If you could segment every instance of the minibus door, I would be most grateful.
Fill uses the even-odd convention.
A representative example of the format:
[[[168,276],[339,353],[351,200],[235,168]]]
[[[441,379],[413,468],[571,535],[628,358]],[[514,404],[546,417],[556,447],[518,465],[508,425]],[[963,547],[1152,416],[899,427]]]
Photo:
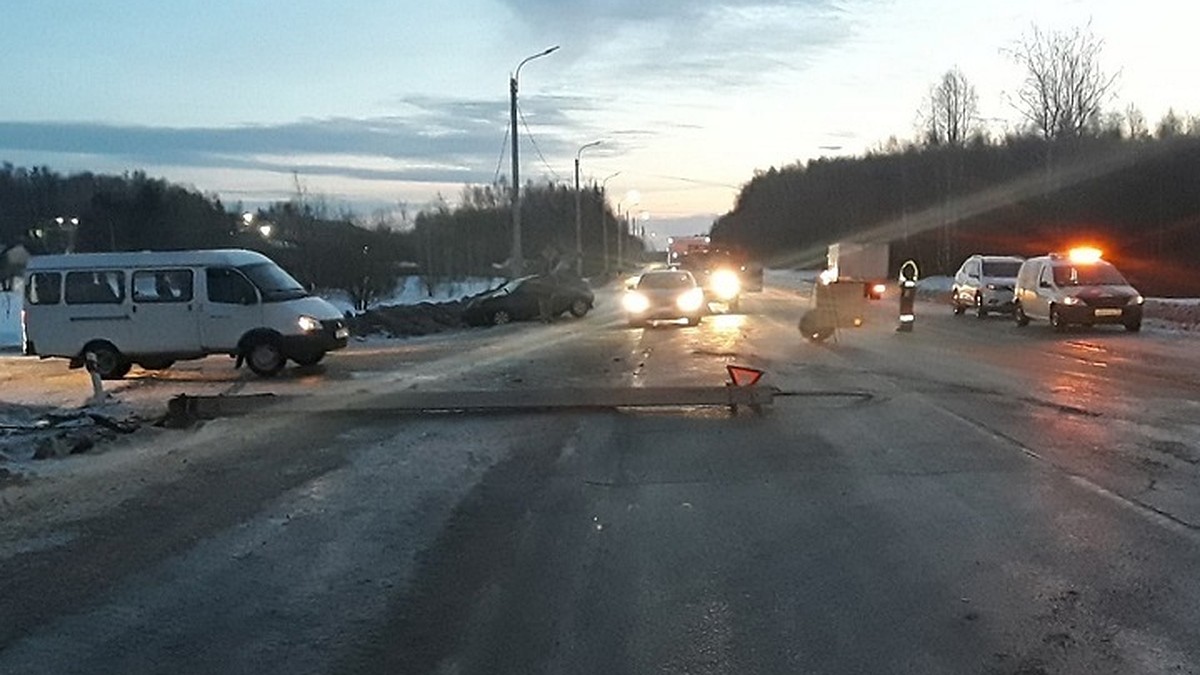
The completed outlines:
[[[128,348],[129,353],[151,355],[157,354],[188,355],[199,353],[201,349],[197,303],[195,295],[193,270],[184,268],[136,270],[132,272],[132,315],[135,329]]]
[[[200,314],[200,336],[204,350],[212,352],[234,353],[242,336],[251,330],[262,326],[262,309],[257,289],[242,273],[231,267],[209,267],[204,270],[205,281],[204,288],[206,296]]]

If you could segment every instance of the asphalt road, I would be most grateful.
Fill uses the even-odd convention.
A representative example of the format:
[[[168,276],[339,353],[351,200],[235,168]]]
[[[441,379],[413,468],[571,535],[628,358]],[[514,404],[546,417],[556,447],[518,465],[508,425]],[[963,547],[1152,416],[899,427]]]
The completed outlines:
[[[1200,673],[1200,373],[1194,336],[1151,331],[1136,335],[1100,329],[1058,335],[1043,326],[951,316],[947,308],[922,303],[914,333],[896,334],[891,300],[874,305],[867,324],[821,346],[802,342],[794,325],[805,302],[792,291],[769,289],[744,301],[745,315],[710,316],[700,327],[626,328],[611,299],[585,320],[518,326],[352,350],[274,384],[248,383],[206,362],[126,389],[226,387],[239,391],[292,387],[318,395],[325,411],[217,420],[192,431],[146,431],[148,437],[65,462],[47,477],[0,489],[0,673]],[[786,393],[762,417],[704,408],[416,415],[354,412],[350,403],[397,391],[605,386],[722,385],[729,362],[759,367]]]

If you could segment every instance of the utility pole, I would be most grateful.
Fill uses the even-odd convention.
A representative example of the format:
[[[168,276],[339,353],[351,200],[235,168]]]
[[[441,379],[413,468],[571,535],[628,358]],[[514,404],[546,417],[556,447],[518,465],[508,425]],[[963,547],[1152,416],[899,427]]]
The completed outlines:
[[[610,270],[609,265],[609,246],[607,232],[607,200],[606,185],[609,180],[621,174],[620,170],[604,178],[601,184],[600,215],[600,224],[601,236],[603,244],[603,255],[604,261],[603,270],[606,276]]]
[[[522,273],[524,265],[521,236],[521,208],[519,167],[518,118],[517,100],[520,68],[530,61],[547,55],[558,49],[557,45],[536,54],[527,57],[519,63],[510,78],[510,115],[512,151],[512,250],[510,259],[514,276],[518,276]]]

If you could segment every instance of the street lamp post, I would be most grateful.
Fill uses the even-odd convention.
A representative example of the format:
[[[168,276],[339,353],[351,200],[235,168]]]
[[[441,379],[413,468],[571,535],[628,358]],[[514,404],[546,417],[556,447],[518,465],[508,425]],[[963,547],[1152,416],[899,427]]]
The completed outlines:
[[[622,207],[627,200],[630,207],[637,206],[640,202],[640,194],[635,190],[630,190],[618,204],[618,228],[616,246],[616,255],[618,272],[620,272],[623,265],[623,238],[628,229],[629,211],[624,211],[624,218],[621,217]]]
[[[578,149],[574,165],[575,191],[576,248],[576,270],[578,276],[583,277],[582,216],[582,205],[580,187],[580,167],[581,155],[585,149],[599,145],[603,142],[598,140],[583,145]]]
[[[604,178],[601,184],[600,217],[601,236],[603,244],[604,270],[605,275],[609,272],[609,247],[607,235],[606,216],[607,216],[606,209],[607,204],[606,195],[606,185],[609,180],[620,175],[620,170]]]
[[[510,78],[510,115],[512,150],[512,244],[511,261],[514,275],[518,275],[522,272],[524,264],[522,251],[521,234],[519,159],[517,112],[517,102],[519,75],[521,69],[527,62],[547,55],[558,49],[557,45],[525,58],[517,66]]]

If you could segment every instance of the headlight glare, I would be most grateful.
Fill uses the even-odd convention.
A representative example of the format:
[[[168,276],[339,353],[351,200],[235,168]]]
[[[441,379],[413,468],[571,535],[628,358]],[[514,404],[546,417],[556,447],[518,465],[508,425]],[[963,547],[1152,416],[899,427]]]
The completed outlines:
[[[722,300],[730,300],[736,297],[740,292],[740,280],[735,272],[728,270],[719,270],[713,273],[712,280],[712,288],[717,297]]]
[[[622,300],[622,304],[625,310],[632,314],[641,314],[649,309],[649,301],[646,296],[641,293],[631,291],[626,293]]]
[[[704,304],[704,295],[702,289],[698,288],[693,288],[685,292],[678,297],[676,304],[681,311],[688,313],[695,312],[701,309]]]
[[[310,316],[303,315],[298,318],[297,324],[302,332],[314,332],[320,330],[322,326],[320,321]]]

